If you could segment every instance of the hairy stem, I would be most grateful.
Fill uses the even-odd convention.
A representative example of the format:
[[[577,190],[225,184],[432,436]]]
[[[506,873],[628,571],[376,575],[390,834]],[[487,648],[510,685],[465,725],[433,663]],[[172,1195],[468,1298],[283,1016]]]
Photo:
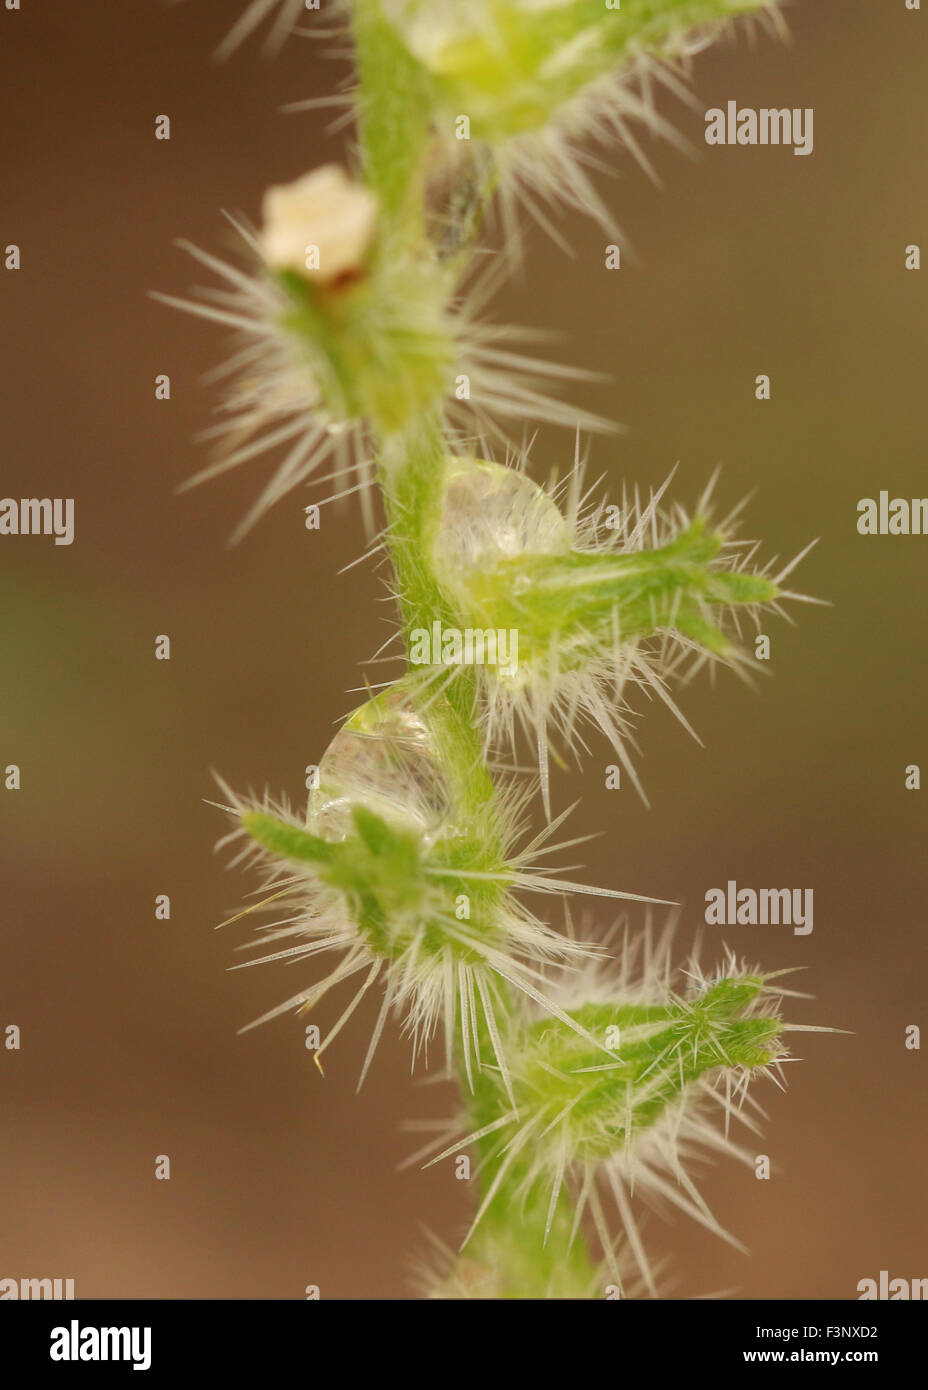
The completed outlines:
[[[418,242],[424,257],[435,254],[427,241],[425,208],[429,131],[422,115],[428,104],[419,100],[426,78],[384,19],[378,0],[360,0],[354,11],[354,33],[361,90],[361,141],[366,179],[379,196],[388,231],[407,245]],[[525,1174],[518,1159],[500,1159],[486,1152],[480,1167],[482,1201],[487,1203],[470,1260],[484,1252],[509,1296],[547,1296],[588,1291],[595,1277],[594,1266],[581,1237],[575,1235],[572,1208],[563,1191],[551,1209],[535,1188],[522,1193]],[[387,518],[385,541],[395,573],[404,639],[416,628],[428,628],[435,619],[447,626],[459,626],[450,601],[436,579],[430,560],[440,515],[446,445],[440,418],[419,421],[414,429],[379,440],[378,474]],[[486,764],[482,736],[475,723],[476,687],[473,673],[465,667],[457,671],[430,700],[430,718],[442,761],[460,791],[464,808],[490,830],[496,823],[496,792]],[[493,184],[485,179],[476,212],[471,195],[449,199],[449,206],[461,208],[461,244],[471,241]],[[486,1098],[478,1108],[459,1066],[462,1089],[480,1127],[499,1117]],[[508,991],[501,981],[497,986],[498,1006],[504,1029],[513,1012]],[[481,1054],[492,1057],[491,1038],[480,1034]]]

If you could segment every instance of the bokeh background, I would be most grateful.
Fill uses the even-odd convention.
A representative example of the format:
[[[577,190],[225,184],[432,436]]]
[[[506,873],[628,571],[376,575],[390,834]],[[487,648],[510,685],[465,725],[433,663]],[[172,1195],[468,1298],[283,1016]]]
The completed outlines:
[[[449,1111],[453,1094],[410,1077],[408,1046],[390,1029],[361,1096],[354,1087],[377,1002],[371,1001],[332,1049],[322,1082],[294,1018],[237,1037],[236,1029],[304,983],[282,968],[226,974],[245,933],[213,930],[252,885],[212,853],[224,821],[209,804],[214,768],[235,784],[302,794],[304,766],[318,760],[386,633],[383,576],[367,565],[338,573],[365,548],[357,508],[324,509],[321,532],[306,532],[302,508],[316,493],[291,494],[234,550],[225,543],[267,473],[261,464],[179,497],[174,487],[204,464],[215,394],[201,378],[225,353],[222,333],[152,302],[148,290],[183,294],[203,277],[174,239],[227,251],[223,208],[257,219],[263,188],[344,154],[351,132],[327,133],[323,113],[282,114],[282,105],[331,91],[347,69],[316,43],[295,39],[271,62],[253,40],[221,66],[212,56],[240,4],[31,0],[0,15],[1,242],[21,245],[22,270],[0,272],[3,496],[74,496],[78,538],[70,549],[36,537],[2,541],[0,763],[22,765],[22,791],[2,791],[0,1022],[22,1028],[22,1051],[0,1050],[0,1277],[74,1277],[78,1297],[299,1297],[313,1283],[328,1297],[404,1297],[424,1225],[452,1244],[472,1201],[449,1167],[396,1170],[414,1143],[400,1122]],[[575,391],[576,402],[624,423],[625,434],[591,442],[591,465],[608,487],[657,485],[677,462],[676,495],[691,503],[720,462],[719,500],[730,505],[754,490],[745,528],[784,557],[820,536],[796,583],[834,606],[795,609],[796,627],[772,618],[770,676],[753,691],[729,676],[697,680],[681,698],[706,747],[698,746],[663,708],[647,708],[639,729],[649,812],[629,790],[605,791],[606,745],[595,739],[585,769],[558,775],[557,805],[582,797],[575,830],[603,832],[585,850],[587,880],[681,901],[681,950],[700,930],[706,889],[726,882],[815,888],[815,933],[802,939],[779,927],[702,929],[707,961],[727,942],[767,967],[805,966],[793,1017],[849,1030],[849,1035],[799,1035],[787,1095],[767,1086],[769,1183],[730,1163],[707,1171],[703,1191],[748,1255],[684,1221],[648,1223],[653,1249],[669,1256],[674,1295],[855,1298],[859,1278],[928,1276],[924,1158],[928,1134],[923,1052],[905,1050],[905,1026],[926,1023],[925,792],[905,791],[904,766],[926,763],[925,589],[928,539],[857,536],[859,497],[925,494],[926,272],[904,270],[904,246],[928,241],[926,22],[899,0],[798,0],[788,12],[792,42],[738,37],[693,63],[694,107],[661,97],[661,109],[693,147],[649,146],[660,188],[621,150],[601,186],[621,228],[623,269],[605,271],[603,231],[574,217],[564,222],[574,257],[529,230],[523,278],[499,297],[499,318],[561,331],[560,357],[608,375]],[[815,153],[704,146],[704,109],[727,102],[815,108]],[[570,459],[570,433],[543,429],[532,453],[536,478]],[[772,401],[754,400],[757,373],[772,375]],[[172,661],[154,661],[154,638],[171,635]],[[154,897],[171,894],[172,920],[155,921]],[[154,377],[171,375],[171,402],[154,400]],[[172,1181],[155,1181],[156,1155],[171,1155]],[[156,115],[171,115],[172,140],[154,140]]]

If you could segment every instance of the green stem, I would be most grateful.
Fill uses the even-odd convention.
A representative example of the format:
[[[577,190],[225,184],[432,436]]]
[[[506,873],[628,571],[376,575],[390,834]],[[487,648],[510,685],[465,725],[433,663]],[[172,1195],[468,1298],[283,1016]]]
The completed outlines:
[[[354,34],[361,91],[360,126],[365,176],[380,199],[385,235],[406,253],[435,254],[428,241],[425,201],[430,138],[431,95],[428,76],[407,51],[384,16],[378,0],[357,0],[354,9]],[[440,418],[421,420],[413,429],[379,440],[378,471],[387,519],[385,542],[394,569],[404,638],[437,620],[445,626],[462,626],[433,569],[434,540],[441,514],[446,443]],[[546,1203],[535,1190],[524,1199],[520,1189],[524,1175],[517,1161],[508,1166],[463,1261],[475,1259],[493,1271],[502,1292],[513,1298],[591,1293],[595,1269],[581,1237],[571,1240],[573,1220],[570,1202],[561,1194],[545,1240],[549,1216]],[[491,836],[499,823],[496,789],[486,766],[482,736],[476,722],[476,680],[465,666],[429,702],[428,715],[443,764],[459,790],[465,812]],[[462,243],[469,244],[492,188],[492,176],[484,176],[477,197],[462,198]],[[462,1092],[483,1125],[503,1112],[471,1096],[460,1066]],[[498,1174],[500,1160],[486,1151],[479,1173],[484,1198]],[[513,1017],[511,993],[501,980],[496,985],[499,1013],[504,1020]],[[479,1037],[482,1055],[493,1056],[489,1035]],[[455,256],[444,281],[451,287]]]
[[[429,113],[433,105],[428,74],[410,52],[383,13],[379,0],[355,0],[353,7],[353,29],[359,85],[359,125],[366,183],[378,196],[384,218],[401,234],[404,227],[422,228],[424,212],[423,195],[427,150],[430,133]]]

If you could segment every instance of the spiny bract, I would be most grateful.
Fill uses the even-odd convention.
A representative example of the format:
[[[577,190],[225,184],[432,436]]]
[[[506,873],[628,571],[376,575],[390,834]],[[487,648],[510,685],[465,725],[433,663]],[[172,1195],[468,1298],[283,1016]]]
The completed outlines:
[[[607,230],[613,221],[590,176],[607,167],[589,147],[621,141],[650,169],[648,159],[634,137],[633,126],[640,122],[653,133],[675,138],[673,127],[658,114],[652,91],[659,84],[686,98],[680,66],[708,43],[720,26],[737,16],[757,16],[780,29],[777,7],[758,0],[549,0],[383,0],[384,11],[429,76],[437,126],[447,139],[461,138],[463,121],[467,138],[488,143],[498,160],[507,234],[516,235],[515,203],[520,201],[560,240],[543,204],[565,203],[595,217]]]
[[[734,516],[711,525],[708,489],[691,517],[679,506],[661,506],[669,480],[642,505],[637,494],[614,507],[585,495],[578,463],[564,485],[542,490],[521,471],[482,460],[456,457],[446,462],[442,513],[433,531],[431,561],[462,628],[476,633],[511,634],[503,660],[497,655],[476,665],[488,746],[495,747],[525,731],[537,749],[543,794],[548,805],[548,743],[552,732],[572,750],[583,744],[578,727],[585,719],[605,733],[642,798],[644,793],[627,750],[629,723],[626,690],[637,685],[657,695],[690,728],[669,695],[670,680],[688,659],[692,670],[707,661],[723,662],[742,671],[751,663],[720,625],[742,610],[756,622],[762,606],[777,609],[784,599],[802,597],[783,588],[783,581],[801,556],[775,574],[750,568],[756,547],[734,539]],[[438,663],[432,650],[433,670],[422,674],[425,683],[447,679],[447,667]]]
[[[784,1023],[779,1012],[785,992],[774,983],[776,976],[747,968],[730,953],[720,969],[706,977],[693,959],[678,985],[670,974],[670,932],[655,948],[645,939],[645,969],[635,975],[636,947],[626,940],[618,975],[601,959],[552,985],[552,996],[581,1032],[529,1008],[511,1022],[512,1042],[507,1051],[510,1081],[505,1095],[492,1071],[481,1073],[463,1122],[471,1128],[430,1161],[437,1162],[464,1149],[477,1149],[486,1172],[484,1199],[464,1244],[466,1248],[503,1183],[523,1201],[543,1196],[547,1206],[546,1238],[564,1187],[575,1201],[575,1233],[588,1210],[607,1258],[614,1247],[607,1208],[611,1202],[649,1292],[656,1293],[653,1270],[645,1255],[631,1199],[636,1196],[650,1205],[675,1207],[730,1241],[698,1191],[688,1169],[701,1155],[728,1155],[750,1165],[754,1156],[728,1138],[729,1122],[734,1117],[756,1131],[755,1121],[742,1110],[746,1101],[762,1115],[747,1089],[760,1074],[776,1080],[788,1055],[783,1034],[793,1031],[826,1031]],[[607,1058],[587,1041],[591,1037],[617,1055]]]
[[[442,730],[435,727],[437,712],[415,709],[408,690],[394,688],[361,707],[336,736],[319,765],[319,784],[310,794],[305,826],[283,805],[229,797],[236,828],[231,838],[245,840],[241,858],[256,860],[265,869],[264,896],[249,912],[270,909],[285,916],[260,930],[260,943],[274,948],[247,964],[300,961],[333,951],[341,958],[324,977],[256,1020],[258,1024],[295,1008],[304,1013],[336,985],[365,971],[362,983],[324,1041],[327,1048],[381,973],[385,980],[383,1003],[362,1073],[362,1081],[392,1005],[414,1040],[414,1056],[441,1026],[448,1058],[454,1054],[453,1035],[457,1030],[468,1077],[492,1059],[505,1082],[509,1072],[497,1018],[508,1012],[502,996],[508,986],[576,1028],[545,992],[543,971],[552,964],[575,965],[592,951],[543,924],[521,901],[521,893],[561,894],[570,891],[650,902],[638,895],[565,882],[536,860],[555,849],[546,831],[517,850],[524,796],[468,806],[451,759],[440,757]]]

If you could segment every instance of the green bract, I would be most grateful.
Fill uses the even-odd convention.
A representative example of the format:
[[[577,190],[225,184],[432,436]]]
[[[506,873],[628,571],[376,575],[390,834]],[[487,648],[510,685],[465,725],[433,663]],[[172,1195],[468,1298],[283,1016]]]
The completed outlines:
[[[522,476],[483,461],[453,461],[449,466],[444,521],[437,538],[433,565],[468,628],[517,631],[521,680],[529,680],[532,664],[556,661],[561,670],[577,669],[613,653],[618,645],[672,631],[723,657],[732,654],[732,644],[716,621],[722,610],[773,602],[779,593],[776,583],[762,575],[734,569],[725,536],[700,516],[678,527],[666,542],[648,545],[652,534],[642,535],[633,546],[605,543],[584,550],[572,544],[570,531],[551,499]]]
[[[242,815],[243,828],[268,852],[297,864],[311,866],[319,882],[342,897],[358,932],[374,954],[397,960],[415,944],[425,955],[447,952],[469,963],[476,959],[474,947],[461,939],[455,923],[455,904],[466,897],[472,932],[508,950],[509,944],[502,929],[504,913],[501,891],[495,883],[471,882],[472,873],[503,874],[505,865],[492,862],[481,840],[456,836],[427,852],[421,838],[412,831],[396,829],[360,804],[352,808],[352,832],[334,844],[265,812],[249,811]]]
[[[603,79],[617,74],[643,56],[676,56],[684,39],[698,26],[762,8],[757,0],[620,0],[498,0],[383,0],[383,8],[412,52],[431,76],[434,98],[449,125],[460,113],[470,118],[472,137],[494,143],[538,131]]]
[[[513,1094],[518,1109],[542,1120],[537,1144],[555,1166],[567,1141],[572,1163],[595,1162],[626,1153],[642,1133],[665,1118],[672,1107],[686,1099],[694,1083],[721,1069],[765,1069],[785,1051],[779,1039],[781,1023],[777,1017],[751,1015],[768,992],[762,975],[741,975],[716,981],[689,1000],[671,998],[655,1004],[628,1003],[619,993],[612,1002],[585,1003],[569,1010],[570,1018],[621,1057],[609,1062],[580,1035],[555,1018],[538,1021],[525,1031],[511,1059]],[[492,1077],[484,1075],[474,1109],[476,1115],[496,1113],[500,1099],[492,1097]]]
[[[306,372],[317,385],[320,409],[332,422],[365,424],[383,435],[403,431],[425,414],[440,408],[453,383],[455,366],[461,354],[441,310],[441,293],[418,271],[408,274],[385,258],[367,274],[341,284],[319,288],[292,271],[279,276],[289,301],[280,321],[281,329],[293,338],[296,349],[304,355]]]

